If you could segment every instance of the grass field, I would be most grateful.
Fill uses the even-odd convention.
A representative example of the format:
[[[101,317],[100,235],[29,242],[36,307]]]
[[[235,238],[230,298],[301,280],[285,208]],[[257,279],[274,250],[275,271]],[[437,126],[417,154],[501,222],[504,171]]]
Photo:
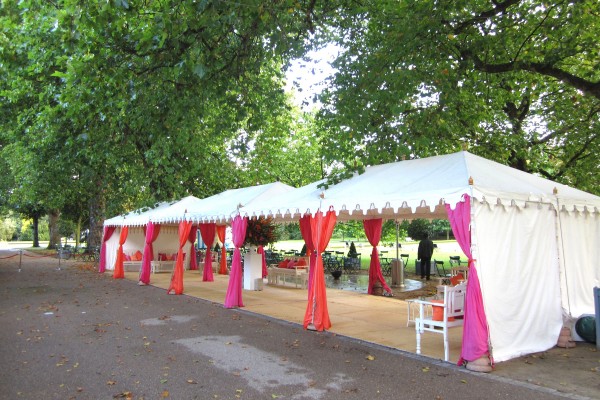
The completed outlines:
[[[449,256],[461,256],[461,260],[466,261],[466,257],[455,240],[442,240],[433,242],[438,246],[434,251],[432,259],[443,261],[446,268],[449,268]],[[417,256],[418,242],[400,242],[401,247],[398,250],[398,254],[409,254],[409,261],[405,272],[414,273]],[[372,247],[367,241],[354,241],[357,252],[361,254],[361,269],[368,270],[370,262]],[[292,250],[299,251],[302,249],[304,242],[300,240],[292,240],[288,241],[282,241],[275,243],[272,247],[277,250]],[[327,250],[348,252],[348,247],[344,241],[332,239],[328,245]],[[378,249],[385,256],[391,258],[396,258],[396,251],[394,247],[380,245]]]

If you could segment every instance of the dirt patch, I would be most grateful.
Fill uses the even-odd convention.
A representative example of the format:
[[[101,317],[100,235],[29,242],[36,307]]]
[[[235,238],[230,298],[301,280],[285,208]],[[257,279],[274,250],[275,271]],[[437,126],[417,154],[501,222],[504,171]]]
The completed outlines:
[[[576,347],[567,349],[555,347],[546,351],[525,356],[496,364],[494,370],[493,375],[512,379],[539,386],[550,388],[562,393],[568,393],[595,399],[600,399],[600,353],[593,344],[582,342],[577,342]]]
[[[393,297],[399,300],[405,300],[414,298],[427,297],[433,296],[437,294],[438,279],[433,279],[428,281],[423,279],[423,286],[421,289],[406,291],[402,291],[398,288],[391,287],[392,292],[394,296]],[[406,279],[420,280],[420,277],[407,274]]]

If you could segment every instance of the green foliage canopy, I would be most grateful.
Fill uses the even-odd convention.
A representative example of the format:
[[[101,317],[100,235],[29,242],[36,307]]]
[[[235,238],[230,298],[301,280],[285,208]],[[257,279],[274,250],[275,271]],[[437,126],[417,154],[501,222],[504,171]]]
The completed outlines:
[[[596,0],[584,0],[575,2],[518,0],[486,1],[383,0],[351,3],[329,22],[329,33],[324,40],[335,40],[343,50],[334,65],[339,71],[322,97],[325,105],[321,117],[329,130],[326,159],[342,161],[349,169],[398,160],[404,157],[422,157],[460,150],[462,144],[468,144],[470,150],[482,156],[598,194],[598,162],[600,122],[600,58],[597,39],[600,35],[599,8]]]
[[[0,10],[0,65],[7,78],[0,84],[1,108],[0,149],[14,178],[11,199],[13,205],[37,204],[44,209],[68,209],[71,219],[85,214],[87,209],[102,209],[102,213],[113,214],[143,205],[193,194],[204,197],[228,188],[244,186],[277,177],[300,183],[312,176],[303,172],[319,164],[300,162],[296,168],[304,173],[289,174],[290,156],[276,163],[280,171],[269,171],[261,154],[276,154],[293,118],[282,88],[283,66],[304,47],[304,40],[322,9],[313,3],[301,4],[294,1],[260,2],[150,2],[126,1],[89,3],[67,0],[55,2],[9,0],[2,3]],[[237,164],[237,159],[256,155],[257,161],[244,161],[250,166]],[[304,130],[297,128],[296,142],[300,143]],[[279,141],[261,140],[279,136]],[[252,142],[261,144],[252,150]]]

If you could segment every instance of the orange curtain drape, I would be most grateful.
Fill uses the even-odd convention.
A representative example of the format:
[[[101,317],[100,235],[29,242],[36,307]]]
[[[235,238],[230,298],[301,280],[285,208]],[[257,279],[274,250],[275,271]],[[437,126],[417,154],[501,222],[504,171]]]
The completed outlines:
[[[123,251],[123,245],[127,239],[128,233],[128,227],[124,225],[121,229],[119,240],[119,246],[117,250],[117,258],[115,264],[113,275],[113,279],[124,279],[124,273],[123,260],[124,256]]]
[[[139,282],[140,284],[147,285],[150,283],[151,263],[153,260],[153,256],[154,252],[152,243],[157,240],[160,230],[160,225],[154,223],[150,221],[145,228],[145,244],[142,261],[142,267],[140,271]]]
[[[363,220],[363,226],[369,243],[373,246],[371,257],[369,272],[369,278],[368,293],[373,294],[373,286],[376,281],[379,281],[384,289],[391,294],[391,290],[387,284],[382,274],[378,251],[377,247],[380,241],[382,230],[382,218],[377,218],[379,219]]]
[[[314,268],[316,261],[316,254],[314,251],[314,247],[312,239],[311,222],[311,214],[306,214],[300,218],[299,223],[301,234],[306,245],[307,250],[306,254],[309,258],[309,271],[308,290],[312,287],[314,279]]]
[[[197,236],[197,229],[199,229],[195,226],[192,226],[190,230],[188,240],[191,244],[190,257],[190,270],[198,270],[198,265],[196,255],[196,250],[194,244],[196,240]]]
[[[184,255],[183,252],[183,248],[188,240],[189,234],[192,227],[192,221],[181,221],[179,224],[179,229],[178,233],[179,239],[179,248],[178,250],[175,268],[172,275],[170,285],[167,291],[168,294],[172,294],[181,295],[183,292],[183,275],[184,271],[183,262]]]
[[[315,266],[313,286],[309,288],[308,297],[308,302],[303,325],[305,329],[313,329],[318,331],[322,331],[330,328],[331,324],[328,313],[324,272],[322,254],[329,242],[337,219],[334,211],[330,209],[324,217],[321,211],[317,212],[315,216],[311,218],[311,231],[313,243],[317,257]]]
[[[213,282],[214,280],[212,268],[212,257],[211,250],[214,243],[215,236],[216,230],[216,223],[201,223],[199,227],[202,239],[206,246],[206,250],[203,273],[203,282]]]
[[[262,266],[262,277],[265,278],[268,276],[268,271],[266,263],[266,254],[264,248],[264,246],[260,245],[257,249],[257,254],[261,254]]]
[[[225,243],[226,235],[226,225],[217,225],[216,229],[217,231],[218,238],[222,245],[221,248],[221,252],[220,265],[219,274],[226,275],[228,274],[227,267],[227,255]]]

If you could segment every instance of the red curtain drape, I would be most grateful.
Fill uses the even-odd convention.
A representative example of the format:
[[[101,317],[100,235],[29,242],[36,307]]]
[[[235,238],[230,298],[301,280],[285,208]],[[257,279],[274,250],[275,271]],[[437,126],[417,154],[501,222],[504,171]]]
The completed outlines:
[[[238,215],[232,220],[232,229],[233,243],[235,247],[233,256],[231,269],[227,291],[224,306],[225,308],[242,307],[244,306],[242,299],[242,281],[241,256],[240,247],[242,247],[245,240],[247,224],[247,218],[243,218]]]
[[[103,236],[100,253],[99,268],[99,273],[104,273],[106,269],[106,243],[111,237],[117,228],[113,226],[104,226],[103,231]]]
[[[119,240],[119,246],[117,250],[117,256],[113,273],[113,279],[124,279],[124,273],[123,260],[124,256],[123,251],[123,245],[127,239],[128,233],[128,227],[124,225],[121,229]]]
[[[302,237],[306,245],[307,251],[306,255],[309,257],[309,272],[308,291],[312,287],[314,278],[314,268],[316,261],[316,252],[314,252],[314,246],[312,238],[311,221],[311,214],[305,214],[299,221],[300,229]]]
[[[262,264],[262,277],[265,278],[268,276],[268,272],[266,262],[266,256],[264,248],[264,246],[260,245],[257,249],[257,254],[261,254]]]
[[[153,247],[152,243],[156,240],[159,234],[160,230],[160,225],[154,223],[150,221],[147,225],[145,231],[145,245],[142,260],[142,267],[140,272],[139,281],[140,284],[147,285],[150,283],[151,261],[153,261]]]
[[[326,290],[322,254],[329,242],[337,219],[334,211],[330,209],[324,217],[322,212],[318,211],[314,217],[311,217],[311,232],[313,242],[317,256],[316,260],[313,285],[308,292],[308,302],[303,325],[305,329],[314,329],[318,331],[322,331],[331,328],[327,305]]]
[[[382,218],[377,219],[363,220],[363,226],[368,240],[373,247],[371,257],[369,272],[369,280],[368,293],[373,294],[373,286],[375,282],[379,281],[384,289],[389,293],[392,293],[384,278],[381,269],[377,247],[380,241],[382,230]]]
[[[483,356],[490,356],[490,360],[493,364],[488,346],[489,340],[489,334],[487,322],[475,260],[473,259],[471,249],[471,233],[470,229],[471,217],[471,203],[469,195],[464,194],[462,202],[457,203],[454,210],[451,209],[450,205],[446,204],[446,209],[451,227],[454,235],[462,250],[468,259],[468,266],[469,268],[465,301],[464,322],[461,355],[457,364],[462,366],[465,361],[474,361]]]
[[[216,232],[216,223],[203,223],[199,225],[199,226],[202,239],[206,246],[206,251],[204,265],[203,277],[203,281],[213,282],[214,280],[212,268],[212,257],[211,250],[214,243]]]
[[[197,226],[192,226],[189,233],[188,240],[191,244],[192,245],[190,251],[190,270],[199,270],[198,266],[195,248],[194,244],[197,238]]]
[[[179,224],[178,237],[179,235],[179,247],[175,267],[171,278],[171,282],[167,291],[168,294],[172,294],[181,295],[183,292],[183,278],[184,268],[183,264],[184,254],[183,248],[188,241],[189,233],[192,227],[192,221],[181,221]]]
[[[218,238],[222,245],[221,248],[220,266],[219,270],[219,274],[227,275],[227,255],[225,243],[226,237],[226,225],[217,225],[216,229]]]

